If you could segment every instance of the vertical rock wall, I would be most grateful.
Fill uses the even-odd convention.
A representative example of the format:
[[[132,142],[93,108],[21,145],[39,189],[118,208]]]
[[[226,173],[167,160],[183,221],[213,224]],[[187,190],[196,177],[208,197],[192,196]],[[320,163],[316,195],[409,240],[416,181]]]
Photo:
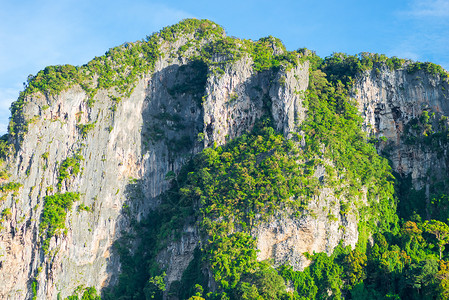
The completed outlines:
[[[379,150],[384,151],[392,163],[393,170],[403,176],[411,176],[415,188],[420,189],[425,186],[429,171],[438,178],[445,178],[448,174],[447,150],[444,145],[440,145],[443,155],[438,154],[439,151],[418,143],[406,143],[407,133],[405,129],[413,120],[419,119],[425,110],[430,114],[435,113],[430,121],[435,131],[440,117],[449,115],[449,86],[447,82],[441,79],[439,75],[434,75],[421,71],[412,74],[408,73],[405,66],[398,70],[391,70],[384,66],[379,72],[372,70],[360,77],[355,84],[355,98],[364,119],[365,130],[370,133],[374,133],[376,137],[385,137],[387,141],[381,142]]]
[[[284,66],[255,73],[251,56],[247,53],[224,66],[223,73],[213,72],[214,63],[224,60],[217,54],[209,65],[198,60],[190,60],[196,53],[189,48],[182,57],[177,50],[192,39],[193,34],[162,45],[163,53],[152,72],[141,76],[130,96],[120,98],[115,89],[99,90],[91,106],[83,89],[77,85],[53,97],[37,93],[25,99],[24,115],[29,129],[9,169],[10,181],[24,184],[18,191],[7,193],[0,208],[11,207],[11,215],[3,222],[0,234],[0,299],[30,299],[33,295],[32,283],[37,282],[37,299],[56,299],[59,292],[62,297],[70,295],[80,285],[100,288],[116,283],[120,269],[120,261],[112,246],[118,237],[132,230],[131,219],[140,220],[159,204],[159,196],[170,187],[165,174],[178,172],[186,161],[205,147],[220,145],[251,130],[257,120],[265,115],[271,116],[277,130],[288,136],[307,116],[303,102],[309,79],[308,62],[289,69]],[[389,150],[394,170],[404,176],[410,175],[417,189],[424,186],[429,168],[442,178],[447,176],[447,154],[441,155],[427,148],[403,143],[404,128],[412,119],[420,117],[424,111],[435,112],[434,121],[449,114],[449,86],[437,77],[423,73],[409,74],[403,69],[392,71],[383,68],[379,73],[372,71],[361,76],[356,83],[354,95],[364,118],[365,129],[379,137],[387,137],[387,142],[380,143],[380,150]],[[302,252],[324,251],[330,254],[339,242],[354,246],[358,238],[356,210],[343,217],[340,213],[340,199],[329,186],[323,185],[318,195],[309,201],[311,214],[298,218],[286,211],[255,227],[252,234],[258,238],[259,260],[271,259],[276,266],[288,263],[297,271],[309,265]],[[51,238],[48,254],[42,250],[39,228],[45,197],[58,191],[58,184],[61,192],[79,192],[80,197],[66,217],[66,231]],[[186,225],[181,239],[171,243],[158,257],[161,266],[165,268],[168,282],[179,280],[191,260],[200,239],[196,228]],[[81,156],[80,173],[63,180],[58,179],[61,163],[77,155]],[[315,172],[317,179],[325,176],[325,167],[317,166]]]
[[[23,112],[29,127],[10,169],[11,181],[24,184],[17,193],[8,193],[1,207],[11,207],[12,215],[4,224],[5,228],[0,232],[0,299],[30,299],[33,295],[32,282],[36,283],[37,299],[55,299],[59,293],[63,297],[70,295],[79,285],[94,286],[99,289],[116,282],[120,269],[119,259],[112,246],[119,236],[130,230],[131,214],[138,221],[158,204],[160,194],[168,188],[167,173],[171,171],[176,173],[187,160],[206,146],[219,145],[250,130],[261,116],[271,113],[277,128],[287,134],[305,117],[301,98],[308,84],[308,65],[304,64],[290,70],[253,72],[252,59],[248,56],[227,65],[224,74],[216,75],[205,63],[167,55],[158,61],[153,72],[142,76],[130,96],[120,98],[115,89],[98,90],[94,103],[89,104],[88,96],[79,86],[75,86],[53,97],[37,93],[27,97]],[[43,252],[39,228],[45,197],[58,192],[79,192],[80,198],[68,213],[65,225],[67,230],[51,238],[48,254]],[[187,229],[182,243],[169,246],[160,263],[169,267],[167,275],[178,280],[190,260],[198,237],[194,229]],[[61,163],[77,155],[80,163],[80,173],[63,180],[58,179]],[[163,45],[162,50],[176,54],[179,47],[187,43],[189,37],[183,37],[168,45]]]
[[[203,111],[197,100],[197,90],[174,94],[173,87],[185,83],[187,79],[179,75],[181,67],[189,68],[189,61],[168,59],[159,60],[153,73],[145,75],[140,79],[130,97],[117,101],[115,89],[99,90],[92,105],[88,106],[88,97],[80,87],[76,86],[54,97],[36,94],[25,99],[24,116],[29,121],[28,130],[12,164],[10,181],[24,184],[16,194],[9,193],[2,207],[11,207],[12,213],[0,235],[0,299],[32,299],[32,282],[37,282],[37,299],[56,299],[58,292],[63,297],[70,296],[79,285],[94,286],[99,290],[106,285],[114,284],[120,271],[119,257],[113,251],[112,244],[122,233],[130,230],[129,213],[133,214],[138,220],[159,203],[157,197],[170,185],[164,176],[170,171],[177,172],[189,157],[202,149],[202,145],[196,142],[196,137],[203,127]],[[61,233],[50,239],[49,253],[44,253],[39,235],[39,227],[45,196],[58,192],[80,192],[80,201],[75,202],[67,217],[65,234]],[[61,190],[57,188],[60,165],[64,160],[81,154],[80,166],[82,172],[61,182]],[[92,123],[92,128],[83,134],[81,127]],[[207,74],[207,67],[204,72],[194,76],[203,76],[205,82]],[[80,205],[89,207],[89,211],[77,209]],[[174,46],[178,47],[187,40],[181,39]],[[185,145],[178,148],[180,139]],[[200,93],[205,92],[202,84]]]

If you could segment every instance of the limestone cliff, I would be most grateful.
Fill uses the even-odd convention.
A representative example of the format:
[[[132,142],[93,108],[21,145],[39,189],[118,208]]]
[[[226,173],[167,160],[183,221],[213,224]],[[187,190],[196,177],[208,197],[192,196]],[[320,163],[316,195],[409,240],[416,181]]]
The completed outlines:
[[[364,119],[365,130],[381,140],[378,145],[379,151],[389,158],[393,169],[400,178],[411,180],[411,188],[423,191],[428,202],[431,193],[439,192],[433,187],[439,183],[446,182],[448,177],[447,132],[449,109],[449,85],[447,80],[439,74],[434,74],[421,70],[415,71],[410,68],[410,62],[395,71],[385,66],[379,70],[374,69],[359,76],[354,86],[354,96]],[[430,218],[429,203],[427,203],[427,218]]]
[[[270,58],[270,66],[257,51],[256,42],[229,38],[219,26],[209,21],[187,20],[177,26],[167,28],[144,41],[128,44],[112,49],[102,58],[70,71],[69,77],[60,69],[56,74],[64,79],[56,87],[52,85],[51,71],[44,81],[37,75],[13,109],[9,143],[14,146],[5,164],[8,178],[4,180],[0,208],[3,212],[0,235],[0,299],[56,299],[58,295],[66,298],[79,286],[94,286],[97,290],[117,284],[121,270],[120,257],[113,244],[121,237],[133,234],[134,223],[145,219],[152,210],[160,205],[161,195],[170,188],[169,176],[175,176],[190,158],[208,147],[218,147],[251,130],[259,119],[268,115],[277,131],[289,138],[296,137],[299,145],[306,143],[297,130],[307,117],[307,107],[304,102],[309,83],[309,61],[300,53],[287,53],[279,41],[271,37],[259,41]],[[389,146],[394,170],[405,175],[410,174],[417,188],[422,187],[422,180],[429,168],[439,170],[437,176],[447,176],[446,149],[442,156],[430,149],[416,147],[402,143],[404,128],[413,118],[420,118],[424,111],[435,112],[432,121],[449,114],[448,84],[424,73],[408,74],[405,69],[391,71],[385,68],[378,74],[374,70],[361,75],[355,85],[354,96],[364,117],[366,130],[389,139],[380,146],[381,150]],[[333,186],[327,170],[333,167],[332,162],[320,156],[320,162],[313,166],[313,176],[317,186],[305,213],[299,216],[288,210],[276,213],[253,228],[251,233],[257,240],[258,260],[271,260],[274,266],[289,264],[296,270],[301,270],[310,263],[303,252],[325,252],[330,254],[339,243],[354,247],[359,238],[358,223],[363,218],[357,205],[368,206],[367,189],[362,188],[358,191],[360,203],[351,202],[350,196],[336,191],[345,187],[343,170],[335,176],[340,182]],[[186,222],[179,238],[170,240],[164,250],[158,254],[157,261],[166,274],[167,285],[179,280],[194,257],[195,250],[203,240],[193,222]],[[63,222],[64,226],[48,238],[42,225],[47,197],[68,192],[79,193]],[[210,275],[209,288],[213,289],[214,281]],[[6,182],[18,184],[11,190]],[[349,212],[343,212],[344,205],[350,206]]]
[[[179,32],[174,40],[165,41],[160,37],[161,54],[150,73],[140,74],[131,93],[124,97],[113,88],[97,90],[93,100],[83,87],[76,85],[53,95],[41,91],[25,96],[19,121],[27,125],[27,131],[19,133],[22,140],[16,143],[15,152],[8,162],[9,181],[23,184],[15,194],[9,193],[1,205],[11,208],[11,216],[4,221],[1,233],[0,299],[31,299],[35,282],[38,299],[55,299],[58,293],[64,297],[71,294],[80,285],[101,288],[115,283],[120,272],[119,256],[111,250],[113,242],[131,226],[126,214],[131,211],[139,220],[152,208],[158,205],[158,196],[169,186],[165,176],[171,171],[177,173],[185,161],[204,147],[221,144],[251,129],[257,119],[268,111],[272,111],[277,128],[287,134],[304,115],[298,91],[305,91],[308,83],[308,65],[304,63],[287,71],[282,67],[275,71],[255,72],[252,67],[253,59],[247,54],[232,62],[225,63],[223,73],[215,73],[216,62],[227,59],[226,55],[214,55],[209,65],[194,59],[202,45],[209,43],[222,35],[201,39],[193,37],[196,32],[190,34]],[[67,216],[66,231],[50,238],[48,254],[43,251],[39,227],[45,197],[56,192],[78,192],[81,196]],[[178,273],[167,273],[178,278],[191,259],[193,248],[188,246],[164,264],[177,260],[171,266],[179,269]],[[76,156],[81,172],[65,179],[60,179],[61,163]],[[182,47],[187,48],[185,54],[179,54]],[[191,46],[192,40],[200,46]]]

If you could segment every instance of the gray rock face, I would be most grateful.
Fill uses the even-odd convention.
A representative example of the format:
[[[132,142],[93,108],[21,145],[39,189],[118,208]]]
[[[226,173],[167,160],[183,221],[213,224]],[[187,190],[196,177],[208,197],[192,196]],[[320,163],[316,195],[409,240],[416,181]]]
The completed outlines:
[[[310,260],[305,257],[304,253],[324,252],[331,255],[335,247],[342,241],[344,246],[350,246],[354,248],[358,240],[358,216],[355,211],[347,215],[343,218],[340,213],[340,200],[335,197],[332,189],[325,188],[320,191],[320,196],[314,198],[309,205],[310,213],[299,218],[286,214],[279,214],[259,226],[254,230],[253,235],[257,237],[258,260],[271,260],[276,267],[288,264],[296,271],[301,271],[310,264]],[[330,214],[335,218],[329,218]]]
[[[304,64],[290,70],[253,72],[251,58],[247,56],[227,66],[224,74],[214,75],[205,64],[190,61],[184,57],[167,56],[158,61],[154,71],[141,77],[131,95],[118,101],[116,91],[112,89],[97,91],[94,104],[88,105],[88,96],[78,85],[55,96],[48,96],[38,93],[27,97],[23,112],[29,129],[10,166],[10,181],[24,184],[16,194],[9,193],[0,208],[10,207],[13,215],[3,223],[5,228],[0,232],[0,299],[29,299],[33,297],[32,282],[37,282],[37,299],[56,299],[59,292],[62,297],[70,295],[79,285],[95,286],[98,290],[116,282],[120,269],[119,257],[113,253],[112,244],[124,232],[130,230],[130,213],[139,220],[158,204],[158,196],[170,186],[164,176],[170,171],[177,172],[187,159],[207,146],[223,143],[252,129],[256,120],[265,114],[272,114],[278,129],[288,135],[295,123],[303,120],[302,96],[308,84],[308,65]],[[43,253],[39,229],[45,196],[55,193],[60,183],[60,192],[79,192],[81,196],[66,217],[66,230],[51,238],[48,253]],[[180,242],[171,244],[160,256],[160,265],[167,266],[168,281],[178,280],[191,259],[199,238],[194,229],[187,229]],[[60,181],[58,177],[61,163],[76,155],[82,155],[80,174]],[[169,46],[165,45],[166,51],[175,53],[189,38],[181,38]],[[90,210],[76,209],[86,205]],[[83,132],[82,127],[91,129]]]
[[[295,122],[300,122],[304,117],[304,109],[302,105],[303,96],[308,84],[308,64],[301,65],[288,71],[282,70],[276,73],[269,71],[255,73],[252,69],[252,59],[245,55],[242,59],[226,67],[223,74],[209,76],[205,87],[205,94],[203,98],[204,120],[204,147],[224,144],[228,141],[252,129],[257,119],[271,113],[277,127],[282,132],[287,135],[294,130]],[[199,233],[190,227],[184,229],[184,235],[181,240],[170,244],[167,249],[161,253],[158,260],[165,270],[168,283],[181,279],[182,274],[192,259],[194,251],[200,241]],[[261,241],[266,238],[260,234],[254,233]],[[267,240],[264,245],[271,243],[271,240]],[[260,259],[272,258],[260,256]],[[301,256],[302,254],[294,253]]]
[[[443,145],[439,146],[443,152],[442,154],[422,144],[416,143],[407,143],[406,139],[409,134],[406,129],[422,116],[424,110],[430,114],[434,113],[430,120],[434,131],[438,127],[438,123],[442,116],[449,116],[449,87],[447,82],[443,80],[437,75],[433,75],[420,71],[410,75],[404,66],[402,69],[392,71],[385,67],[378,73],[373,70],[358,79],[355,84],[355,98],[364,119],[365,130],[376,135],[376,137],[384,137],[388,140],[380,144],[380,150],[387,150],[389,159],[391,159],[393,169],[402,176],[410,176],[415,189],[422,189],[428,180],[430,170],[433,176],[441,179],[447,177],[448,165],[446,150]],[[419,134],[423,135],[422,129]]]
[[[301,103],[303,95],[308,85],[308,62],[288,71],[280,71],[276,73],[269,71],[254,74],[252,70],[252,59],[246,55],[244,58],[231,65],[222,76],[211,76],[207,81],[204,106],[205,146],[212,146],[215,141],[219,146],[232,139],[251,129],[257,119],[270,112],[275,122],[277,129],[286,135],[294,129],[295,122],[300,123],[304,118],[304,109]]]
[[[257,119],[267,114],[271,116],[277,129],[287,136],[303,121],[307,113],[302,103],[309,77],[307,61],[294,68],[254,72],[252,58],[248,55],[226,65],[222,74],[216,74],[209,65],[187,59],[193,50],[187,50],[186,56],[173,55],[193,37],[185,36],[161,48],[167,55],[159,59],[153,72],[141,76],[130,96],[117,101],[115,89],[99,90],[92,105],[88,105],[88,96],[81,87],[75,86],[53,97],[37,93],[25,99],[24,115],[29,124],[22,144],[9,165],[10,181],[23,183],[18,192],[8,193],[0,208],[11,207],[11,216],[3,222],[0,236],[0,299],[31,299],[33,295],[32,282],[37,282],[37,299],[56,299],[59,292],[62,297],[70,295],[80,285],[102,288],[116,283],[120,272],[120,261],[112,246],[120,236],[132,230],[130,215],[141,221],[160,202],[159,196],[170,187],[165,177],[170,172],[178,172],[186,161],[205,147],[220,145],[252,129]],[[357,82],[355,96],[365,119],[366,130],[388,138],[393,144],[393,163],[396,170],[418,179],[433,165],[446,169],[446,160],[431,153],[401,144],[401,128],[412,118],[420,115],[427,107],[442,115],[449,115],[448,88],[444,92],[438,78],[423,76],[419,80],[403,71],[382,70],[380,78],[372,71]],[[354,213],[341,217],[339,199],[329,187],[323,187],[309,205],[310,214],[299,218],[284,212],[259,225],[252,233],[258,238],[259,260],[271,259],[276,266],[289,262],[298,271],[309,265],[302,253],[316,251],[330,254],[339,242],[354,246],[358,238],[357,224],[358,216]],[[80,192],[80,198],[66,218],[66,232],[60,232],[50,240],[49,253],[43,253],[39,229],[45,196],[55,194],[59,182],[61,192]],[[158,261],[165,270],[168,282],[179,280],[191,260],[200,238],[196,228],[185,225],[183,236],[159,254]],[[58,179],[61,162],[80,154],[81,172],[62,181]],[[317,178],[325,174],[324,168],[319,166],[314,174]],[[217,56],[213,59],[218,62],[224,58]],[[91,209],[77,209],[86,206]]]
[[[301,65],[288,71],[253,73],[251,69],[252,60],[248,57],[244,58],[229,66],[222,75],[209,77],[206,86],[206,96],[203,103],[204,111],[204,146],[221,145],[251,129],[256,120],[268,112],[271,112],[276,128],[287,136],[304,120],[306,112],[302,102],[305,91],[308,85],[308,64]],[[340,215],[340,201],[331,188],[324,187],[309,205],[309,214],[299,218],[290,213],[281,213],[256,227],[251,234],[257,238],[258,260],[272,260],[277,267],[288,262],[296,270],[301,270],[311,263],[304,255],[304,252],[325,252],[330,255],[339,242],[354,247],[358,240],[357,217],[355,210],[344,217]],[[201,240],[197,231],[189,227],[184,229],[184,236],[180,241],[172,243],[159,256],[159,262],[164,267],[169,283],[181,279],[182,274],[192,259],[194,251]],[[315,173],[316,178],[325,175],[324,168],[319,165]],[[209,288],[213,289],[214,282],[210,281]]]
[[[24,113],[27,120],[33,120],[10,170],[11,180],[24,183],[17,195],[9,195],[2,207],[12,207],[12,217],[0,234],[1,274],[0,299],[23,299],[32,297],[31,282],[37,281],[37,299],[56,299],[58,292],[63,297],[70,295],[78,285],[95,286],[98,290],[107,285],[115,283],[120,270],[119,257],[112,254],[112,243],[124,232],[130,230],[128,212],[135,214],[138,220],[157,204],[157,197],[169,187],[164,175],[171,171],[178,171],[188,157],[203,147],[194,143],[197,134],[202,130],[202,109],[198,105],[194,93],[170,94],[171,88],[187,80],[179,74],[182,66],[190,67],[178,61],[170,64],[164,59],[157,63],[154,73],[142,77],[129,98],[122,99],[119,103],[113,102],[114,90],[100,90],[95,97],[95,102],[90,108],[87,104],[87,96],[81,88],[74,87],[55,97],[49,97],[39,94],[27,98]],[[65,234],[59,234],[51,239],[49,252],[46,256],[41,249],[39,234],[39,223],[42,212],[44,196],[53,194],[57,188],[60,163],[76,154],[82,155],[80,175],[62,181],[60,192],[79,192],[81,197],[67,217]],[[94,124],[93,129],[83,136],[77,125]],[[92,211],[76,210],[80,204],[90,207]],[[187,144],[179,146],[179,139]]]

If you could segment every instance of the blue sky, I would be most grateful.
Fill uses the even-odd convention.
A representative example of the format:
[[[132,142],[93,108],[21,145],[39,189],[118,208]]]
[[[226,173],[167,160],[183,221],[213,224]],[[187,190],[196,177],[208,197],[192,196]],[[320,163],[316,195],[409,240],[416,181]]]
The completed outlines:
[[[336,52],[355,54],[362,52],[375,52],[422,61],[432,61],[449,70],[449,0],[417,0],[385,1],[327,0],[323,1],[283,0],[272,1],[264,0],[193,1],[95,0],[0,0],[0,133],[6,133],[10,103],[16,99],[28,75],[36,73],[48,65],[67,64],[82,65],[94,57],[102,55],[110,48],[129,41],[139,40],[165,26],[173,24],[185,18],[209,19],[223,26],[229,35],[245,38],[256,39],[270,35],[280,38],[289,50],[305,47],[316,51],[318,55],[324,57]]]

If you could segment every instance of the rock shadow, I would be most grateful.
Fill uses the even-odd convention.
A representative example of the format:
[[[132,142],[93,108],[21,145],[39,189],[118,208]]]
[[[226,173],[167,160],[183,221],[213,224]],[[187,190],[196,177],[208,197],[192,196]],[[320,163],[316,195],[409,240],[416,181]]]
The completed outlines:
[[[113,245],[113,256],[120,258],[120,269],[112,265],[108,270],[113,276],[110,281],[110,285],[102,290],[102,299],[115,299],[123,295],[132,295],[133,299],[145,299],[144,290],[150,276],[158,273],[158,266],[148,262],[154,257],[158,242],[155,238],[155,232],[159,229],[161,217],[155,209],[161,202],[161,195],[169,189],[171,179],[192,156],[203,149],[203,144],[200,133],[203,132],[203,121],[202,98],[205,92],[208,68],[202,61],[193,61],[183,65],[171,65],[153,74],[145,91],[145,99],[143,103],[142,116],[143,122],[141,130],[142,173],[139,179],[131,179],[125,190],[125,198],[117,224],[116,231],[120,237]],[[145,293],[149,293],[148,286]]]

